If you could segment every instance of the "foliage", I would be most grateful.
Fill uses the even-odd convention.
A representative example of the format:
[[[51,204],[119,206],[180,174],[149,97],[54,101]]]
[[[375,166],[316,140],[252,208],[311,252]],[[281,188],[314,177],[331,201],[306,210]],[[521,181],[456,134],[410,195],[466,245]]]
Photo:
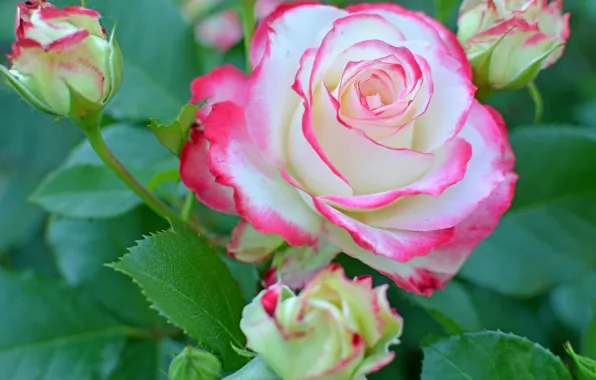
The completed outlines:
[[[228,235],[236,219],[195,206],[191,214],[209,228],[203,237],[161,220],[101,162],[77,129],[67,121],[57,121],[33,109],[2,85],[0,98],[0,378],[13,380],[48,379],[166,380],[170,361],[190,343],[216,354],[228,379],[276,379],[257,357],[236,374],[230,373],[248,363],[229,343],[243,349],[245,340],[238,326],[243,305],[258,292],[258,267],[231,262],[204,240]],[[533,377],[543,379],[591,379],[596,353],[596,95],[596,40],[591,36],[596,23],[596,7],[592,0],[566,0],[565,7],[572,12],[572,36],[560,61],[536,80],[544,98],[544,115],[540,125],[533,125],[534,105],[527,90],[498,93],[488,100],[505,115],[517,161],[516,168],[520,178],[514,203],[492,235],[478,247],[455,280],[430,298],[408,294],[390,284],[390,301],[405,319],[404,335],[393,364],[367,377],[372,380],[397,379],[480,379]],[[195,44],[191,25],[185,20],[173,0],[137,0],[134,5],[122,0],[87,0],[87,6],[102,12],[108,28],[117,23],[117,38],[124,55],[125,79],[121,90],[107,109],[103,130],[107,144],[133,174],[167,203],[181,212],[187,192],[177,176],[178,159],[160,144],[147,126],[159,129],[177,155],[188,130],[187,119],[176,118],[182,105],[190,99],[190,81],[216,65],[228,62],[244,68],[242,43],[225,54]],[[8,53],[13,37],[15,0],[0,2],[0,51]],[[378,285],[389,280],[345,256],[339,258],[351,275],[371,274]],[[439,17],[453,28],[458,2],[435,0]],[[433,1],[397,0],[401,5],[434,14]],[[564,342],[569,340],[578,353],[563,351]],[[72,5],[75,0],[55,0],[54,5]],[[356,1],[334,1],[343,5]]]

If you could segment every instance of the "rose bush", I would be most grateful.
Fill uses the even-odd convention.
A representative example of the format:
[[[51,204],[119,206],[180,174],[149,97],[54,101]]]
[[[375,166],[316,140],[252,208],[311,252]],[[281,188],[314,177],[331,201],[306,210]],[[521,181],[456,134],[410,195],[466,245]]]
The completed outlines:
[[[297,297],[290,289],[281,284],[276,284],[264,290],[244,309],[240,327],[247,337],[247,345],[258,354],[282,380],[296,380],[351,379],[379,370],[394,358],[394,352],[388,352],[388,345],[399,343],[403,325],[402,318],[390,307],[386,298],[387,284],[373,289],[371,277],[364,277],[348,280],[340,266],[330,266],[311,280]]]
[[[217,210],[240,215],[260,233],[280,235],[291,246],[314,246],[323,235],[341,250],[380,271],[407,290],[427,295],[451,278],[477,244],[491,232],[511,201],[516,176],[513,171],[513,157],[501,115],[475,100],[470,66],[455,36],[431,17],[391,4],[363,4],[342,9],[316,4],[295,4],[280,7],[260,24],[253,39],[250,55],[254,71],[249,77],[227,65],[193,82],[193,102],[207,98],[207,104],[197,116],[199,122],[181,155],[181,177],[202,202]]]
[[[474,70],[474,79],[477,86],[499,89],[517,89],[525,86],[535,78],[539,71],[551,65],[559,59],[563,53],[565,44],[570,35],[569,22],[569,14],[562,14],[562,0],[549,1],[545,0],[465,0],[460,9],[460,16],[458,22],[458,38],[465,48]]]
[[[68,6],[60,9],[43,0],[36,0],[17,4],[16,34],[17,42],[12,45],[12,52],[8,57],[13,64],[9,71],[2,71],[7,77],[12,86],[16,88],[25,99],[48,113],[65,116],[70,115],[80,115],[103,107],[118,92],[122,79],[123,64],[119,48],[113,38],[107,39],[106,31],[99,23],[101,15],[96,11],[76,6]],[[73,97],[79,100],[73,103]]]

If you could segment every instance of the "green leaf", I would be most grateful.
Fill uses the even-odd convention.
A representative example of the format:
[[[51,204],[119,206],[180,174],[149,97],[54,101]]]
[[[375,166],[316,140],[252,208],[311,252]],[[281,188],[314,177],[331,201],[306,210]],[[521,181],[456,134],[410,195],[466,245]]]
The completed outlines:
[[[224,378],[224,380],[281,380],[278,376],[270,370],[266,364],[259,356],[253,359],[242,368],[236,372]]]
[[[9,252],[9,261],[8,266],[14,270],[32,270],[36,273],[44,276],[47,278],[60,278],[60,274],[56,265],[52,251],[47,243],[44,239],[45,235],[41,232],[32,238],[24,245]]]
[[[258,271],[258,264],[247,264],[231,258],[227,255],[223,249],[221,256],[220,256],[238,283],[247,302],[249,302],[260,292],[260,277]]]
[[[570,356],[573,360],[574,364],[574,371],[576,375],[578,380],[596,380],[596,361],[592,359],[576,354],[572,348],[571,344],[567,343],[565,345],[565,349]]]
[[[465,288],[477,312],[480,325],[483,329],[498,330],[524,336],[533,341],[547,347],[551,344],[551,337],[543,319],[540,315],[537,307],[528,302],[504,296],[488,289],[470,284],[466,284]]]
[[[77,287],[83,292],[93,297],[107,307],[116,315],[131,324],[152,327],[159,325],[160,319],[154,311],[150,309],[148,303],[135,284],[127,278],[116,273],[103,265],[115,260],[145,234],[166,228],[167,224],[144,207],[117,218],[93,221],[77,219],[68,219],[56,217],[51,219],[47,232],[48,241],[54,250],[57,264],[62,275],[69,285]]]
[[[592,271],[578,278],[571,282],[563,284],[557,287],[550,293],[549,297],[552,308],[557,317],[566,327],[575,332],[579,333],[585,329],[589,322],[592,315],[596,315],[596,271]]]
[[[179,10],[171,0],[139,0],[135,2],[135,7],[144,11],[131,14],[130,3],[119,0],[87,0],[87,6],[100,12],[105,26],[111,31],[114,24],[118,23],[116,38],[122,51],[124,63],[124,80],[118,93],[108,106],[107,111],[118,119],[143,120],[153,117],[168,119],[175,117],[181,105],[187,102],[190,97],[189,86],[193,78],[202,73],[191,26],[182,17]],[[58,5],[73,5],[71,0],[54,1]]]
[[[181,153],[183,145],[187,141],[190,128],[195,121],[195,116],[200,107],[192,104],[186,104],[181,109],[176,120],[163,124],[151,119],[149,126],[161,144],[170,150],[175,156],[179,157]]]
[[[244,337],[239,327],[239,323],[244,303],[243,297],[238,286],[217,254],[203,239],[181,227],[177,227],[175,232],[164,232],[144,239],[118,262],[111,264],[113,268],[130,276],[139,284],[156,309],[173,323],[182,328],[202,345],[216,351],[222,357],[224,371],[240,367],[244,361],[233,349],[230,342],[239,347],[244,347]]]
[[[50,212],[69,217],[78,218],[107,218],[120,215],[132,209],[141,203],[140,199],[132,192],[106,167],[80,165],[61,169],[48,175],[31,196],[31,200],[37,203]]]
[[[168,378],[171,380],[219,380],[222,378],[221,373],[221,365],[218,359],[212,354],[204,350],[194,348],[189,345],[176,356],[170,365]]]
[[[593,359],[596,359],[596,314],[594,314],[591,319],[582,335],[582,354]],[[594,369],[596,370],[596,366]]]
[[[511,141],[517,158],[516,169],[520,176],[513,204],[491,236],[480,244],[463,267],[460,276],[503,294],[526,297],[543,293],[558,284],[572,280],[596,266],[596,257],[592,249],[596,244],[596,164],[596,133],[587,129],[543,126],[517,129],[511,135]]]
[[[147,186],[149,190],[154,190],[164,183],[171,182],[180,182],[180,172],[178,168],[174,168],[169,170],[157,174],[151,178]]]
[[[437,339],[427,343],[423,348],[424,356],[421,380],[451,380],[515,379],[572,380],[572,376],[560,359],[544,348],[524,338],[500,332],[490,331],[468,333]]]
[[[459,4],[459,0],[433,0],[435,8],[436,19],[442,22],[442,23],[446,23],[449,17],[457,8]]]
[[[43,209],[36,205],[28,202],[27,198],[45,174],[61,162],[75,143],[81,138],[82,134],[75,126],[67,122],[52,123],[53,118],[34,109],[5,87],[0,85],[0,103],[2,122],[0,129],[0,216],[0,252],[27,242],[37,231],[43,220]],[[11,6],[11,23],[14,22],[15,1]]]
[[[63,285],[26,274],[15,274],[0,269],[0,310],[2,310],[2,324],[4,328],[0,329],[0,378],[13,380],[48,379],[81,379],[104,378],[115,368],[122,347],[125,341],[125,328],[96,306]]]
[[[44,180],[31,198],[49,211],[65,216],[77,218],[107,218],[120,215],[140,204],[141,200],[108,169],[94,151],[89,142],[85,140],[73,150],[63,166]],[[122,122],[103,128],[102,133],[107,144],[114,154],[141,183],[146,184],[157,175],[177,168],[178,160],[159,144],[151,132],[143,128],[138,128]]]
[[[122,351],[118,365],[108,378],[108,380],[132,380],[136,379],[143,380],[168,380],[167,373],[170,363],[175,353],[183,349],[183,345],[179,342],[169,339],[145,340],[130,340],[126,345]]]
[[[447,333],[460,333],[466,331],[480,329],[480,324],[479,319],[474,305],[471,300],[465,288],[456,280],[452,280],[443,290],[437,291],[430,297],[425,297],[406,292],[400,289],[399,291],[402,296],[424,309],[442,325]]]

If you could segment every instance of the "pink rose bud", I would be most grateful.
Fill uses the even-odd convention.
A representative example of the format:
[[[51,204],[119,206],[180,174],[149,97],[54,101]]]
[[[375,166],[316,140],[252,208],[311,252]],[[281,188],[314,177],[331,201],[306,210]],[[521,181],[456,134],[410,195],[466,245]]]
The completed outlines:
[[[554,0],[548,4],[548,0],[465,0],[462,5],[458,24],[458,38],[464,47],[474,70],[474,81],[480,88],[507,89],[517,89],[528,85],[537,75],[539,71],[551,65],[562,55],[565,44],[570,34],[569,25],[569,14],[562,14],[562,0]]]
[[[0,66],[0,70],[6,76],[10,84],[28,101],[43,111],[52,114],[79,118],[103,108],[119,89],[123,75],[123,64],[120,50],[113,36],[107,39],[105,30],[99,23],[100,16],[98,12],[78,6],[71,6],[59,9],[44,0],[34,0],[17,4],[16,33],[17,42],[12,45],[12,53],[8,57],[12,64],[10,70]]]
[[[240,327],[247,337],[248,347],[257,353],[282,380],[352,379],[376,371],[390,362],[395,354],[388,352],[388,345],[397,344],[402,330],[402,319],[389,305],[386,298],[387,285],[373,288],[370,277],[347,280],[341,267],[334,265],[321,272],[307,284],[298,297],[286,286],[279,284],[274,285],[263,291],[244,309]]]
[[[203,45],[208,47],[212,47],[224,53],[243,39],[243,30],[241,21],[235,9],[232,8],[227,10],[211,15],[201,20],[195,28],[195,36],[197,41]],[[280,5],[289,0],[256,0],[254,10],[254,16],[257,21],[266,17],[276,9]],[[213,6],[221,3],[221,0],[188,0],[183,9],[189,11],[189,17],[193,19]]]

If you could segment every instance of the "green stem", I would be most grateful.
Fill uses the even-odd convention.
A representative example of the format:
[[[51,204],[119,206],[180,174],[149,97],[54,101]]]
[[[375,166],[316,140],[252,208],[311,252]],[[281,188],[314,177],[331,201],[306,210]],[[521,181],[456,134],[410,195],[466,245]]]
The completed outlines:
[[[182,210],[181,216],[184,221],[187,222],[191,219],[190,218],[196,197],[194,192],[189,190],[189,191],[186,196],[184,204]]]
[[[254,12],[255,0],[242,0],[242,7],[241,11],[244,37],[244,45],[246,57],[246,70],[249,75],[252,70],[250,59],[250,49],[251,43],[255,28],[255,17]]]
[[[535,124],[539,124],[542,118],[544,109],[542,96],[538,88],[534,82],[530,82],[527,87],[530,94],[535,104],[535,116],[534,120]]]
[[[101,113],[94,115],[90,115],[90,117],[81,119],[74,121],[82,127],[91,145],[97,154],[107,167],[111,169],[135,194],[141,198],[146,205],[163,218],[170,221],[186,224],[191,228],[197,232],[202,233],[201,228],[190,221],[186,221],[155,196],[134,178],[131,174],[113,154],[106,144],[101,132],[100,125]]]

